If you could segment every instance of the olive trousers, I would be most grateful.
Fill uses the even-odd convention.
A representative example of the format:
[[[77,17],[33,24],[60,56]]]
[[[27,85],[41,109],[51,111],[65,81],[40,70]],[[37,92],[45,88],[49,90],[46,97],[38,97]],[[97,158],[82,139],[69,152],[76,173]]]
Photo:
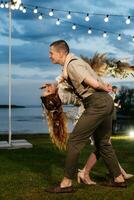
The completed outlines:
[[[79,155],[81,151],[89,140],[89,136],[90,138],[93,134],[96,150],[102,158],[111,175],[114,177],[120,176],[121,172],[118,163],[118,161],[114,151],[111,143],[110,142],[110,138],[112,130],[112,114],[114,106],[113,101],[113,100],[109,94],[105,92],[96,92],[91,95],[83,100],[83,102],[85,110],[79,119],[71,134],[70,135],[67,147],[67,154],[65,166],[65,177],[72,179],[74,176],[76,172],[77,168]]]

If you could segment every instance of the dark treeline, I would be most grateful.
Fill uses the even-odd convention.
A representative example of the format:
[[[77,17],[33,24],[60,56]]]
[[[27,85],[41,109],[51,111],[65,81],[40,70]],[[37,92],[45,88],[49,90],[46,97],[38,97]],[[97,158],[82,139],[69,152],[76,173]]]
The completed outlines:
[[[126,115],[134,116],[134,89],[131,89],[127,87],[123,86],[124,87],[121,87],[119,94],[117,97],[117,100],[121,100],[120,101],[121,108],[119,110],[118,108],[118,113]]]
[[[11,108],[25,108],[25,106],[15,105],[11,105]],[[7,108],[8,110],[9,106],[10,105],[4,104],[2,105],[0,105],[0,108]]]

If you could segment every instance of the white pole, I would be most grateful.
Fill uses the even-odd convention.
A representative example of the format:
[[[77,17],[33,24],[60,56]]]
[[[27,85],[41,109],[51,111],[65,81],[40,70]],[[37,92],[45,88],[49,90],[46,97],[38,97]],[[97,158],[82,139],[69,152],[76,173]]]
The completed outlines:
[[[11,6],[11,2],[9,5],[9,61],[8,74],[8,78],[9,94],[9,135],[8,142],[10,146],[11,144],[12,128],[12,123],[11,108],[11,100],[12,92],[11,94],[12,90],[12,75],[11,68],[12,70],[11,60],[12,62],[11,57],[12,59],[11,55],[12,56],[11,52],[12,53],[11,49],[12,45],[11,41],[12,33],[12,15]]]

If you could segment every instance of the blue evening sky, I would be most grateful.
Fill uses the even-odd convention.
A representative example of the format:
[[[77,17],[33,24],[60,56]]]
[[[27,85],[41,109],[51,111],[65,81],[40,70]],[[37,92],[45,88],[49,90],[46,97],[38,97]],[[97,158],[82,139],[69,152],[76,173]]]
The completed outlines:
[[[129,62],[130,64],[134,66],[134,42],[132,39],[134,35],[134,1],[130,0],[85,0],[40,0],[22,0],[22,2],[27,9],[26,14],[19,10],[13,10],[12,13],[12,103],[20,105],[40,105],[40,95],[41,91],[39,89],[40,85],[45,82],[50,82],[56,78],[61,72],[61,67],[50,63],[48,51],[50,43],[56,40],[65,39],[70,46],[72,52],[78,55],[82,55],[90,57],[94,55],[95,52],[102,53],[107,53],[108,57],[119,59]],[[0,104],[8,104],[8,48],[9,40],[8,41],[9,28],[8,9],[4,8],[0,8]],[[131,87],[134,85],[134,78],[130,77],[122,80],[116,79],[108,79],[115,85],[125,85]],[[67,12],[62,11],[71,11],[72,19],[66,19]],[[129,15],[132,23],[126,25],[125,21]],[[54,9],[54,13],[53,17],[47,15],[51,9]],[[86,22],[84,18],[88,12],[91,19]],[[32,10],[38,5],[38,14],[34,14]],[[104,16],[109,14],[109,22],[104,22]],[[38,19],[39,13],[42,13],[44,18],[41,20]],[[60,19],[61,23],[58,27],[56,24],[56,19]],[[102,35],[105,30],[108,35],[105,39]],[[92,34],[88,34],[88,28],[92,27]],[[120,33],[122,38],[120,41],[116,39]],[[71,29],[73,24],[77,26],[76,30]]]

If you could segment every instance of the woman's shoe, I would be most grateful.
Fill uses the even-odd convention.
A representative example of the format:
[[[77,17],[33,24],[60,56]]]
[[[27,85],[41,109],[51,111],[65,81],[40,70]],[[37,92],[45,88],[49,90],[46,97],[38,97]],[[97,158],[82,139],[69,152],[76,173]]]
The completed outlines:
[[[133,178],[134,176],[133,174],[129,174],[125,173],[127,174],[123,174],[124,179],[127,180]]]
[[[88,185],[96,185],[96,182],[92,181],[88,175],[84,173],[86,172],[84,170],[80,170],[79,168],[78,172],[79,171],[77,175],[77,179],[78,183],[82,183],[81,182]]]

